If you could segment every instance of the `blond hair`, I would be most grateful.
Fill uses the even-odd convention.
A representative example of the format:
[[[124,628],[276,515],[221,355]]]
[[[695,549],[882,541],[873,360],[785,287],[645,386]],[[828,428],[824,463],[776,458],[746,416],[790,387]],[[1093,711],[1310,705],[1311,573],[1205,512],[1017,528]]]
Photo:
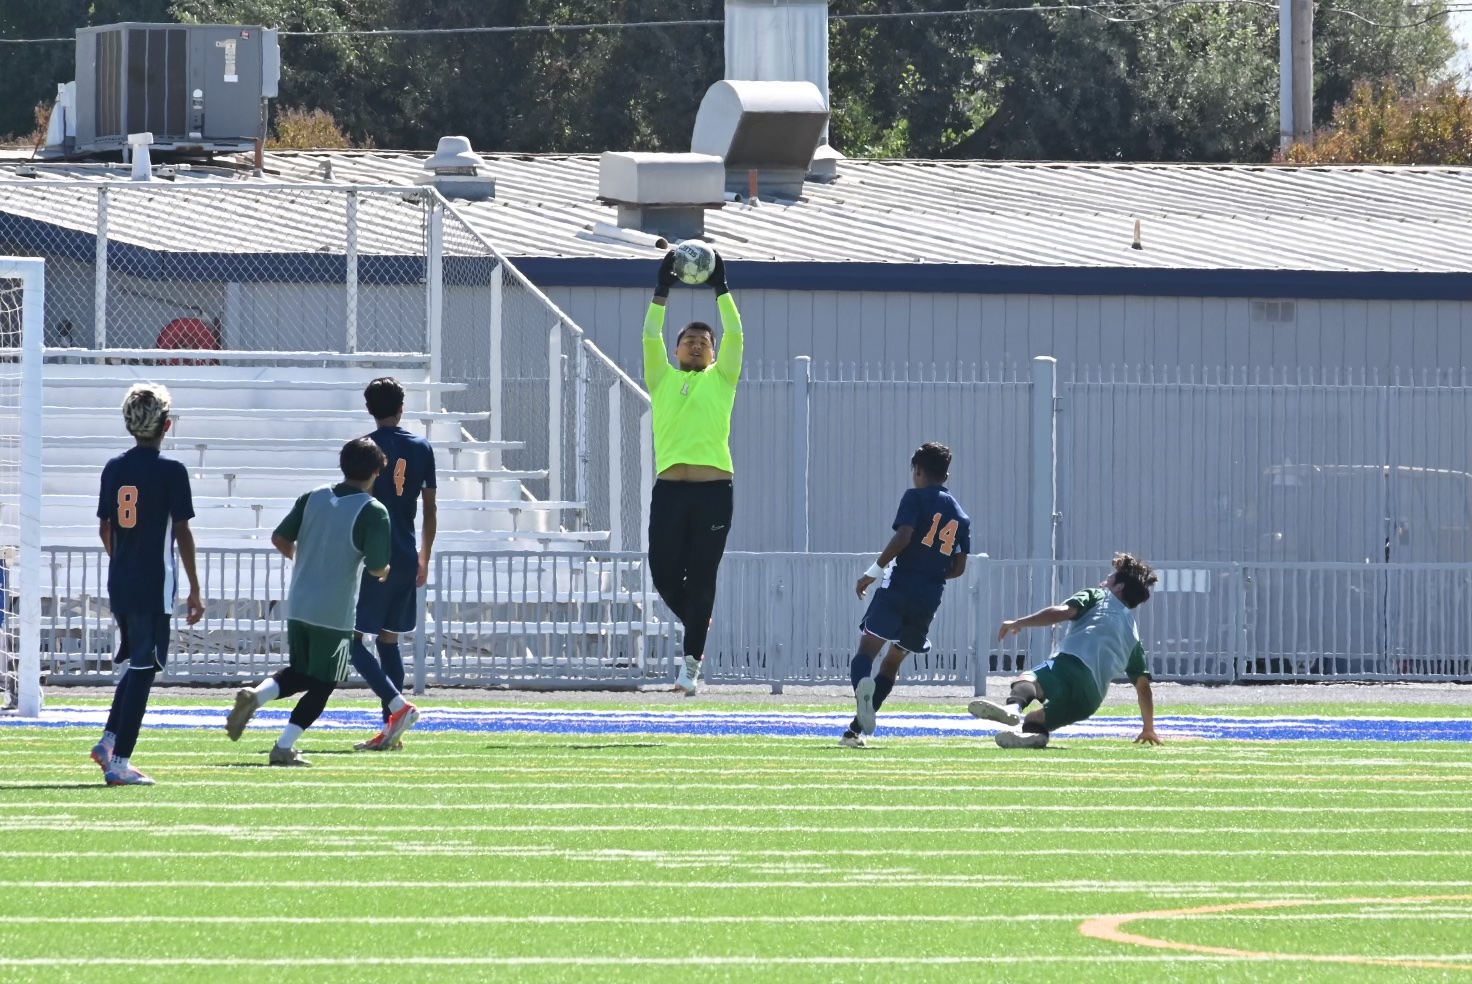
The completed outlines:
[[[162,435],[171,410],[171,395],[166,386],[153,383],[139,383],[133,385],[127,393],[121,406],[127,431],[140,440],[154,440]]]

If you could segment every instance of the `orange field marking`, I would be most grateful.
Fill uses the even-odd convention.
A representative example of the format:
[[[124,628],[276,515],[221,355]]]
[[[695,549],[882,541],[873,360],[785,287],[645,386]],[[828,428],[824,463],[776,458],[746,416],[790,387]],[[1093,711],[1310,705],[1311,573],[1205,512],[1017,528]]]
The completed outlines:
[[[1305,900],[1271,900],[1208,906],[1184,909],[1150,911],[1093,918],[1080,924],[1079,931],[1083,936],[1114,942],[1167,950],[1183,951],[1244,959],[1318,963],[1336,963],[1472,971],[1472,964],[1416,959],[1400,959],[1350,955],[1294,954],[1241,950],[1153,938],[1123,931],[1120,927],[1127,923],[1144,919],[1204,915],[1234,911],[1302,906],[1330,906],[1413,902],[1470,901],[1472,895],[1446,895],[1388,898],[1309,899]]]

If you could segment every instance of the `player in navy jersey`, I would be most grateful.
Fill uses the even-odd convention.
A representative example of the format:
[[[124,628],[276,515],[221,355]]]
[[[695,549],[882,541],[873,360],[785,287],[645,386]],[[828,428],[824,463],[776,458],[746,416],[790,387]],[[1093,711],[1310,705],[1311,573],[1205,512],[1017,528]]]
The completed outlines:
[[[385,582],[364,574],[357,611],[357,632],[375,637],[377,658],[369,652],[362,639],[354,639],[353,666],[382,700],[385,730],[355,746],[359,750],[386,750],[403,747],[397,739],[385,745],[384,733],[400,734],[418,720],[418,710],[401,696],[406,676],[398,636],[415,631],[419,622],[418,589],[426,583],[437,526],[436,480],[434,451],[427,440],[400,427],[405,397],[403,386],[391,376],[374,379],[364,391],[366,407],[378,426],[369,436],[384,453],[388,463],[374,485],[373,494],[388,510],[391,522],[391,573]],[[423,545],[416,542],[415,525],[421,499],[423,506]],[[407,715],[408,725],[398,728],[396,715]]]
[[[941,443],[927,442],[911,458],[913,487],[904,493],[893,524],[894,534],[874,565],[859,578],[855,589],[861,600],[874,582],[883,578],[861,622],[860,648],[850,664],[857,708],[856,717],[841,738],[840,745],[862,748],[875,727],[875,715],[893,688],[899,668],[910,652],[929,652],[928,630],[943,596],[945,581],[963,575],[970,550],[970,519],[945,486],[952,457],[951,450]],[[889,648],[876,672],[873,662],[887,644]]]
[[[136,384],[128,391],[122,406],[125,425],[136,441],[135,447],[109,461],[102,471],[98,512],[100,538],[110,559],[108,580],[109,606],[118,625],[121,643],[117,661],[127,666],[117,687],[102,739],[92,748],[91,758],[102,768],[107,785],[152,785],[155,781],[130,764],[156,674],[166,666],[170,618],[176,601],[176,543],[190,586],[187,602],[187,622],[195,625],[203,615],[190,520],[194,515],[189,477],[185,465],[159,454],[163,438],[170,427],[170,393],[162,385]]]

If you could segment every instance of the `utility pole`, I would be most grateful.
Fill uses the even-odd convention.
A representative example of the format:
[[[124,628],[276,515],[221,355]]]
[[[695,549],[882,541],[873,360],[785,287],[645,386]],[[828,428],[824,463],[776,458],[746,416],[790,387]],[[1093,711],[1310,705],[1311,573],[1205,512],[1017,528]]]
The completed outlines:
[[[1280,24],[1280,149],[1285,152],[1295,143],[1311,141],[1313,128],[1313,0],[1279,0]]]

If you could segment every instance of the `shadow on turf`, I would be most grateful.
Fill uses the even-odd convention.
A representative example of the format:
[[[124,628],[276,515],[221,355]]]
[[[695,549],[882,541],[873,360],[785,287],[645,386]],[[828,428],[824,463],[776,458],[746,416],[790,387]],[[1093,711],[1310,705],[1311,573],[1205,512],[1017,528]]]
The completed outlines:
[[[21,785],[9,785],[4,787],[4,791],[19,791],[23,790],[34,791],[51,790],[49,791],[66,790],[95,789],[111,789],[103,781],[84,783],[44,783]]]

